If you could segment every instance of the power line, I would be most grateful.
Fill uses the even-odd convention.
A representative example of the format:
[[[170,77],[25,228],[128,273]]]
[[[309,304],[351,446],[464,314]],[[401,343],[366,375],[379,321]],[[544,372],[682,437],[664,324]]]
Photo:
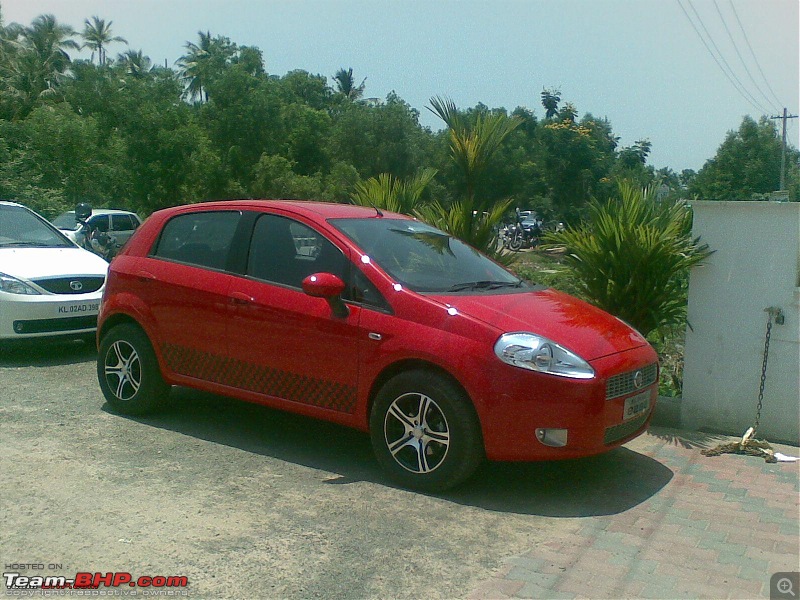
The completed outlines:
[[[701,32],[698,29],[681,2],[681,0],[676,0],[687,17],[709,53],[722,71],[731,83],[743,97],[746,100],[757,110],[763,113],[771,112],[762,105],[746,90],[725,59],[722,53],[717,46],[699,14],[695,8],[691,0],[687,1],[696,18],[706,35],[706,36],[716,52],[712,51]]]
[[[732,9],[745,40],[758,70],[768,89],[779,106],[782,104],[771,87],[765,75],[749,41],[749,39],[743,26],[732,0],[728,0]]]
[[[772,108],[777,112],[779,108],[764,92],[755,80],[752,75],[739,50],[738,46],[732,35],[730,30],[716,0],[713,1],[714,5],[727,34],[741,63],[755,88]]]

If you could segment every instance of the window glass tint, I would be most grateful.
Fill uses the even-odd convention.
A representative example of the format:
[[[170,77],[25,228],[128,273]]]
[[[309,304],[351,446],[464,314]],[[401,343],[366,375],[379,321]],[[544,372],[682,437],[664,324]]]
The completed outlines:
[[[316,231],[305,225],[287,218],[268,214],[258,218],[254,230],[248,259],[247,274],[255,278],[300,288],[304,278],[311,274],[321,272],[332,273],[347,281],[347,260],[340,250]]]
[[[346,294],[346,299],[361,304],[378,308],[384,310],[391,310],[389,304],[379,291],[359,269],[353,268],[352,284]]]
[[[239,211],[216,211],[214,212],[199,212],[176,216],[165,225],[153,255],[157,257],[217,269],[224,269],[233,238],[241,216]]]
[[[88,222],[91,226],[101,232],[108,232],[109,228],[109,215],[99,215],[89,218]]]
[[[73,211],[68,211],[70,212],[64,213],[51,222],[56,227],[60,229],[77,230],[80,224],[76,221],[75,212]]]
[[[514,286],[521,284],[518,278],[473,248],[441,231],[417,221],[379,218],[365,219],[334,219],[330,222],[348,236],[383,269],[400,283],[418,292],[453,292],[470,289],[470,284],[488,289],[493,287]]]
[[[133,223],[132,216],[125,214],[116,214],[112,216],[112,229],[115,231],[129,231],[135,228]]]

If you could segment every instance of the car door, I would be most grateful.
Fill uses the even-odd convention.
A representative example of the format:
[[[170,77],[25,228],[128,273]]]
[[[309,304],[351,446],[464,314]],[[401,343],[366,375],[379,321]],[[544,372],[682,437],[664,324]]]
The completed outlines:
[[[111,230],[119,246],[124,245],[132,235],[135,228],[133,220],[130,214],[117,213],[111,215]]]
[[[156,332],[152,339],[158,340],[160,352],[168,369],[177,375],[213,382],[217,381],[225,358],[227,327],[232,308],[228,290],[234,277],[225,269],[242,215],[241,211],[204,211],[177,215],[167,222],[152,251],[136,273],[132,290],[147,306]]]
[[[245,276],[237,279],[230,288],[237,305],[229,326],[229,351],[235,364],[229,371],[227,384],[291,403],[348,414],[354,413],[359,365],[360,306],[350,305],[347,316],[336,316],[326,300],[306,295],[301,288],[302,279],[313,273],[330,272],[346,280],[350,261],[344,252],[312,227],[287,217],[266,213],[258,216],[253,229]]]

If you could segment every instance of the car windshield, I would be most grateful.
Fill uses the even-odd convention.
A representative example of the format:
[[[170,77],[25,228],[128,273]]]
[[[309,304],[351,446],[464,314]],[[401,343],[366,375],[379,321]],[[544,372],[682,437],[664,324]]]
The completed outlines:
[[[357,244],[363,251],[392,277],[405,286],[417,292],[451,293],[505,288],[526,287],[521,280],[467,244],[437,229],[417,221],[385,218],[364,219],[332,219],[331,223]]]
[[[64,236],[33,212],[20,206],[0,204],[0,248],[17,247],[68,247],[73,246]]]
[[[76,219],[75,213],[73,210],[62,214],[52,221],[52,224],[59,229],[66,230],[77,230],[80,226]]]

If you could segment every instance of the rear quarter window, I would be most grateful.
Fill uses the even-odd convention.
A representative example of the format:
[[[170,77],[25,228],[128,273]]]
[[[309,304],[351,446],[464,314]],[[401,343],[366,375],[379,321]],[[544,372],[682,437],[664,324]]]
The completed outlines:
[[[185,214],[174,217],[166,223],[150,256],[157,258],[221,270],[225,267],[236,230],[242,215],[240,211],[212,211]]]

